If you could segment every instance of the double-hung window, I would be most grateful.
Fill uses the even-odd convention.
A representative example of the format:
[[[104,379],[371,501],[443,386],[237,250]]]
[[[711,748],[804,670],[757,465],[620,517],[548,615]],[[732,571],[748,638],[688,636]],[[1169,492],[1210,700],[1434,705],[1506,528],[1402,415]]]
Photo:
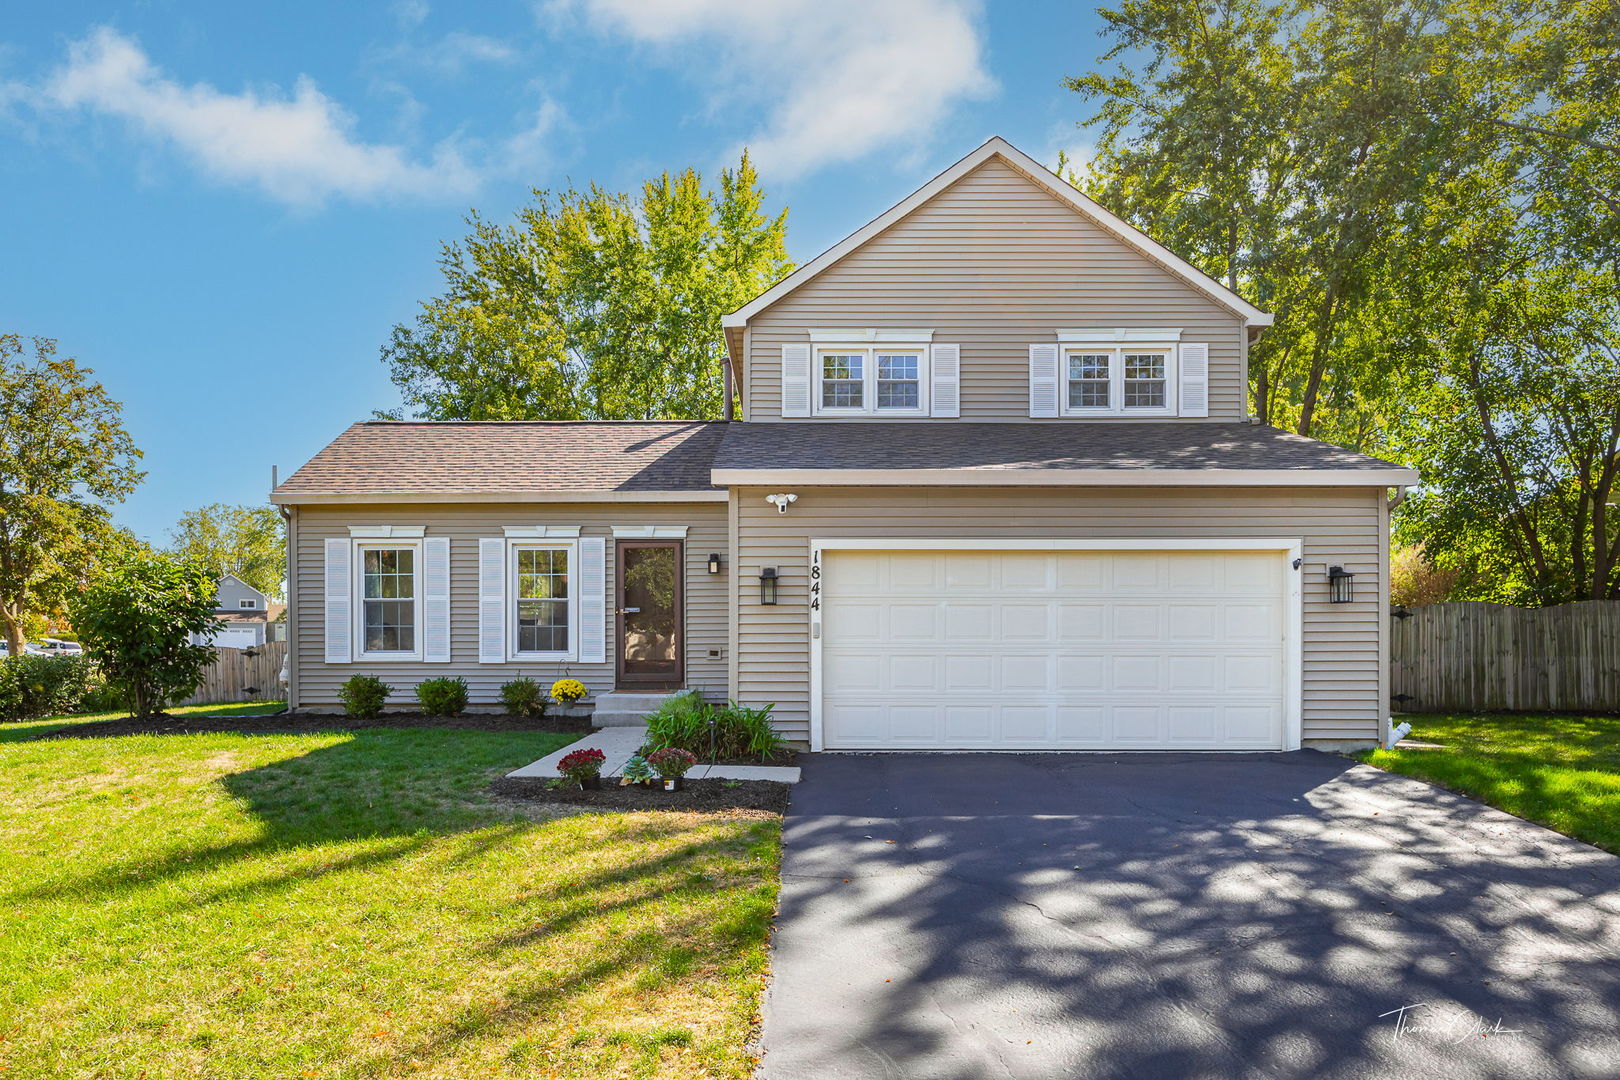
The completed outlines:
[[[926,347],[913,345],[880,345],[856,347],[834,346],[819,348],[816,353],[817,375],[816,412],[821,414],[922,415],[926,409],[925,381],[927,373]]]
[[[564,658],[574,653],[577,621],[575,544],[570,543],[513,543],[511,547],[509,571],[513,652],[517,657]]]
[[[1128,345],[1110,346],[1078,344],[1064,347],[1063,374],[1066,388],[1062,397],[1064,415],[1174,415],[1175,405],[1173,387],[1175,347],[1171,346]]]
[[[419,629],[421,620],[418,546],[414,544],[358,544],[359,640],[361,657],[406,658],[420,654]]]

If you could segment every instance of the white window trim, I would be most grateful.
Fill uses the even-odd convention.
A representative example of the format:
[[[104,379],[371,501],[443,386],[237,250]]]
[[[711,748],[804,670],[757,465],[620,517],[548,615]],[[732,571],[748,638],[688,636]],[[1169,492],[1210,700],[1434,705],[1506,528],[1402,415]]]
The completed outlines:
[[[421,662],[424,656],[423,647],[423,546],[420,539],[411,538],[389,539],[384,535],[357,539],[352,543],[353,605],[352,613],[353,655],[356,661],[395,662]],[[411,651],[370,651],[365,649],[365,594],[364,552],[369,549],[392,550],[409,548],[413,551],[413,639],[415,646]]]
[[[1115,340],[1064,340],[1059,350],[1059,416],[1076,417],[1098,416],[1159,418],[1177,416],[1179,411],[1178,382],[1178,348],[1176,342],[1160,338],[1154,341],[1134,340],[1126,342]],[[1124,403],[1124,356],[1127,352],[1136,353],[1145,352],[1162,353],[1165,358],[1165,404],[1161,407],[1127,407]],[[1071,382],[1069,365],[1070,355],[1083,353],[1109,354],[1110,407],[1076,407],[1069,404],[1069,393]]]
[[[238,604],[239,610],[256,610],[258,605],[256,600],[249,598],[240,598]]]
[[[930,349],[925,342],[887,342],[879,343],[846,341],[838,343],[817,343],[812,350],[812,416],[831,416],[926,417],[930,415]],[[918,362],[918,408],[879,408],[876,403],[877,387],[877,356],[881,354],[915,354]],[[862,407],[830,407],[824,405],[824,355],[863,354]]]
[[[575,539],[555,539],[508,538],[506,555],[506,631],[508,659],[512,661],[547,662],[577,662],[580,642],[579,545]],[[563,550],[568,552],[568,648],[560,651],[522,651],[518,649],[518,606],[520,599],[518,586],[517,553],[522,550]]]
[[[808,330],[809,339],[813,344],[848,345],[861,343],[866,344],[915,344],[921,346],[931,343],[934,331],[930,330],[886,330],[872,329],[858,330],[844,329],[822,330]]]

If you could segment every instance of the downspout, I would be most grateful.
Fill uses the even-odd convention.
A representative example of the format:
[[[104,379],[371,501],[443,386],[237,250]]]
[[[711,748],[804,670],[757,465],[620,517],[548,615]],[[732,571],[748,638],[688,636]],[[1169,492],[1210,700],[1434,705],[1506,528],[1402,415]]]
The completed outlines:
[[[286,709],[289,714],[296,711],[297,696],[295,655],[298,642],[298,618],[296,600],[296,531],[293,511],[287,505],[278,505],[277,509],[284,523],[286,562],[285,566],[286,582],[287,652],[282,671],[282,680],[287,689]]]

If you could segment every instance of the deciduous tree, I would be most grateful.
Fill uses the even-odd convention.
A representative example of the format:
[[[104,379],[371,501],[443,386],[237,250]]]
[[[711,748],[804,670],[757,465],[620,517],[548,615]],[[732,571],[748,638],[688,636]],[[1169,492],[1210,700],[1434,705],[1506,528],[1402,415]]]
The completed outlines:
[[[424,303],[414,324],[397,326],[382,354],[412,416],[448,420],[713,418],[721,415],[724,348],[720,319],[790,270],[784,243],[786,211],[766,217],[755,171],[745,154],[736,170],[723,171],[718,192],[707,191],[693,169],[647,182],[637,197],[602,190],[535,191],[535,203],[520,211],[514,224],[496,224],[472,215],[470,235],[442,252],[446,292]]]
[[[0,335],[0,623],[13,656],[21,651],[25,618],[54,610],[79,588],[104,546],[115,539],[109,521],[109,507],[129,495],[144,475],[135,467],[141,455],[122,424],[121,406],[71,358],[58,356],[54,340],[5,334]]]
[[[230,574],[277,601],[281,599],[286,563],[284,531],[280,515],[274,507],[215,503],[185,513],[171,534],[173,551],[205,565],[218,577]]]

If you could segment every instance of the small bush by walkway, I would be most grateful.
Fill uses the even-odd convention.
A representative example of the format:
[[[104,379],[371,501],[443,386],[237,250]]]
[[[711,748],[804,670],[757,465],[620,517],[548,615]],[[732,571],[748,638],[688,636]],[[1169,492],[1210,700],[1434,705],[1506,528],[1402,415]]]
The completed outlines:
[[[1620,855],[1620,717],[1507,714],[1448,715],[1412,714],[1400,718],[1413,723],[1408,742],[1435,744],[1431,747],[1405,746],[1390,750],[1377,749],[1359,755],[1366,763],[1438,784]]]

